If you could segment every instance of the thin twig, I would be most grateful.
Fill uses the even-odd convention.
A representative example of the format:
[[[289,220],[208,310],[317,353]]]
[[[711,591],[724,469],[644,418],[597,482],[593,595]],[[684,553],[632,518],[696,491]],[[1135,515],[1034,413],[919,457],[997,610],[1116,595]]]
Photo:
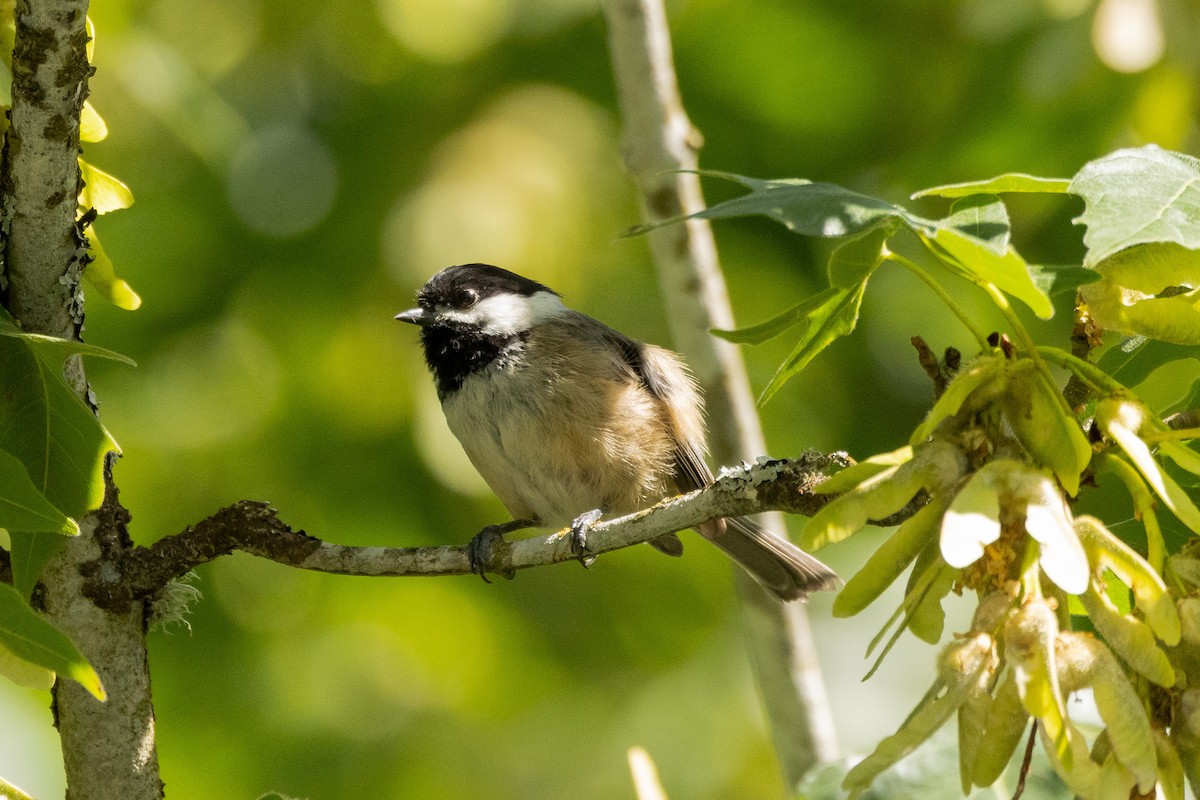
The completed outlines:
[[[1018,777],[1018,782],[1011,800],[1019,800],[1025,789],[1027,777],[1030,773],[1038,722],[1034,720],[1030,731]]]
[[[178,534],[165,537],[150,547],[135,549],[124,562],[122,580],[114,582],[93,575],[86,591],[97,603],[113,607],[155,594],[169,582],[201,564],[237,550],[293,567],[338,574],[369,576],[429,576],[462,575],[471,573],[466,546],[416,547],[361,547],[333,544],[292,529],[267,503],[245,500],[227,507]],[[665,501],[648,510],[602,522],[589,531],[588,551],[596,555],[637,544],[714,519],[777,510],[812,515],[831,498],[810,491],[829,474],[848,463],[844,456],[809,452],[797,461],[767,461],[724,473],[711,487]],[[499,574],[576,559],[567,536],[561,532],[509,541],[506,547],[494,547],[485,571]]]

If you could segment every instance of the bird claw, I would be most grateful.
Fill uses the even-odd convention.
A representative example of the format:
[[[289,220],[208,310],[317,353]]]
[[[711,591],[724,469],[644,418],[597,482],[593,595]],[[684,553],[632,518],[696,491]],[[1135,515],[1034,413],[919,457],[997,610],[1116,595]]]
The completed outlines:
[[[569,537],[571,552],[584,568],[589,568],[596,560],[597,556],[587,554],[587,536],[591,527],[601,519],[603,513],[598,509],[594,509],[581,515],[571,522]]]
[[[510,581],[515,577],[515,572],[512,568],[496,569],[493,565],[493,548],[498,545],[507,546],[504,534],[527,527],[532,523],[528,520],[515,520],[511,522],[486,526],[467,544],[467,554],[469,566],[472,573],[477,575],[486,583],[491,583],[486,574],[489,569]]]

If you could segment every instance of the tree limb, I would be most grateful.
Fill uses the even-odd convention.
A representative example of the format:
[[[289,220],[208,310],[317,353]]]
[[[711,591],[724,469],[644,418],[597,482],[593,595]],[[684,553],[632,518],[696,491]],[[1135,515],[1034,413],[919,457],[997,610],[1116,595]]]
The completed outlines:
[[[125,560],[121,576],[93,576],[85,590],[97,603],[115,606],[154,595],[169,582],[201,564],[237,550],[293,567],[337,574],[369,576],[429,576],[470,574],[466,546],[414,547],[359,547],[329,543],[290,528],[267,503],[245,500],[224,508],[180,533],[163,538],[150,547],[133,549]],[[811,516],[830,499],[811,490],[830,474],[849,463],[843,454],[827,455],[809,451],[797,460],[767,460],[723,473],[712,486],[662,502],[648,510],[600,522],[589,531],[588,550],[597,555],[645,542],[719,517],[740,516],[776,509]],[[499,574],[576,559],[564,531],[516,540],[494,549],[486,571]]]
[[[641,191],[647,222],[694,214],[706,206],[696,171],[701,137],[684,111],[674,67],[669,29],[662,0],[606,0],[602,3],[621,112],[625,162]],[[684,355],[702,387],[709,405],[710,445],[716,463],[732,463],[767,449],[739,348],[711,335],[712,328],[736,328],[709,221],[690,219],[680,224],[654,230],[648,235],[676,348]],[[787,786],[792,787],[815,764],[836,759],[838,747],[831,713],[806,612],[801,604],[778,605],[747,575],[738,569],[737,576],[749,659],[764,700],[764,708]],[[775,535],[786,535],[779,515],[769,515],[762,521]]]

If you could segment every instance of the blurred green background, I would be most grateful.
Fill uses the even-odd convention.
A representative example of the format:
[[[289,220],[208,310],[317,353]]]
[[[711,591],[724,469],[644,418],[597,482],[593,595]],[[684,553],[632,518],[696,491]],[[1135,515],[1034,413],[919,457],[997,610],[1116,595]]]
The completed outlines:
[[[155,0],[104,0],[91,9],[97,29],[92,101],[112,132],[86,156],[132,186],[136,206],[99,220],[107,251],[145,302],[134,314],[91,302],[86,338],[136,358],[137,369],[93,361],[89,370],[106,422],[125,449],[116,473],[136,541],[148,543],[243,497],[270,500],[293,526],[339,543],[384,545],[463,543],[484,524],[505,518],[446,430],[412,331],[391,320],[428,276],[447,264],[486,260],[553,285],[574,305],[637,337],[669,345],[645,241],[616,238],[640,213],[622,165],[604,26],[592,0]],[[687,559],[672,562],[643,547],[606,557],[587,573],[573,566],[535,570],[489,587],[477,579],[369,580],[301,573],[238,555],[199,569],[200,601],[186,626],[150,636],[162,773],[171,799],[255,797],[272,789],[303,798],[631,798],[624,750],[647,747],[674,798],[778,798],[784,796],[742,649],[728,563],[691,537]],[[898,200],[924,187],[1017,170],[1061,178],[1113,148],[1150,142],[1195,153],[1200,14],[1185,0],[896,0],[886,2],[692,0],[669,4],[684,103],[706,140],[703,165],[759,177],[803,176]],[[908,340],[919,333],[936,349],[972,342],[926,288],[901,271],[884,269],[874,279],[857,335],[832,347],[763,411],[773,456],[842,448],[859,457],[900,445],[932,396]],[[889,607],[850,621],[829,619],[830,596],[809,603],[844,749],[862,753],[895,727],[931,681],[934,649],[906,638],[877,676],[863,685],[863,652]],[[828,244],[799,239],[763,219],[721,223],[716,232],[739,321],[760,322],[817,289]],[[62,796],[62,773],[46,695],[0,686],[0,774],[42,798]],[[1011,197],[1017,244],[1032,263],[1066,263],[1081,253],[1073,199]],[[761,390],[791,345],[785,338],[746,352],[753,384]],[[847,575],[881,537],[866,534],[821,555]],[[988,315],[984,297],[951,283],[966,307]],[[1070,318],[1062,313],[1041,334],[1060,343]],[[940,215],[945,207],[929,199],[917,211]],[[712,183],[709,198],[729,197],[730,187]]]

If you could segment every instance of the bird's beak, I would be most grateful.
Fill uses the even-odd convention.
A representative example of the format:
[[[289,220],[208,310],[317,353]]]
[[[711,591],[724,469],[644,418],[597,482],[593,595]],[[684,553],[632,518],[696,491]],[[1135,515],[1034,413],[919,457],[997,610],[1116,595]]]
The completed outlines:
[[[424,309],[419,307],[407,310],[395,316],[395,319],[404,322],[424,326],[430,324],[433,320],[433,315]]]

